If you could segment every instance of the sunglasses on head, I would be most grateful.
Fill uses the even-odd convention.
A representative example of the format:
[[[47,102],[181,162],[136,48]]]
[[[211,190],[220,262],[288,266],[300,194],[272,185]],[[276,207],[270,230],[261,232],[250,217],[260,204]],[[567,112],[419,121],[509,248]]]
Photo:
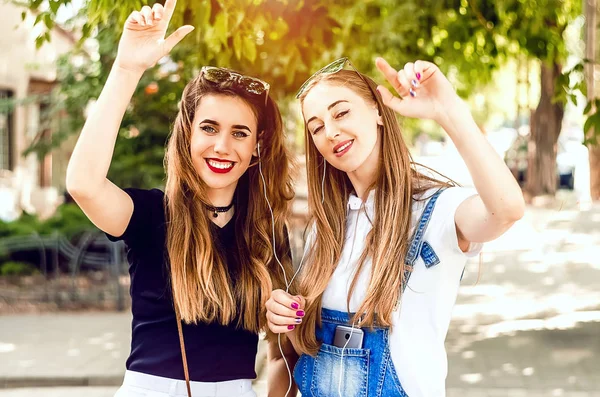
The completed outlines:
[[[199,75],[207,80],[217,84],[226,83],[234,83],[249,93],[257,95],[265,94],[265,106],[267,102],[270,88],[269,84],[259,79],[237,73],[225,68],[209,66],[203,66]]]
[[[369,87],[369,85],[362,75],[347,57],[343,57],[334,61],[322,68],[316,72],[304,82],[298,91],[296,95],[297,100],[302,94],[306,92],[312,81],[314,81],[316,77],[326,74],[333,74],[338,72],[344,68],[348,63],[352,68],[367,85]]]

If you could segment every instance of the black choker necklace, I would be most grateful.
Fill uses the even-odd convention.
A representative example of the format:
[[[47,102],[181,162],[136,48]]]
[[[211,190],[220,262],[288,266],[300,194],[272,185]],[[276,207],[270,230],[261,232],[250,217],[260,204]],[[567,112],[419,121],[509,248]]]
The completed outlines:
[[[211,212],[213,212],[213,217],[216,218],[218,217],[218,213],[223,213],[227,212],[232,208],[234,204],[232,200],[232,203],[227,206],[222,207],[214,206],[207,205],[207,209]]]

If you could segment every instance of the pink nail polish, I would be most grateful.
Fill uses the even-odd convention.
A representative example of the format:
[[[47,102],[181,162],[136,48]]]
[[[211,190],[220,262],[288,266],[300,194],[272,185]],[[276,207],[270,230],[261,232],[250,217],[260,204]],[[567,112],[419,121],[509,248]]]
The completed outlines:
[[[305,314],[306,313],[302,310],[300,310],[296,312],[296,315],[300,317],[303,317]]]
[[[420,73],[416,73],[416,76],[419,81],[421,77],[421,74]]]
[[[292,330],[296,327],[294,325],[288,325],[288,330]]]
[[[299,307],[298,303],[294,302],[292,302],[291,307],[293,309],[298,309]]]

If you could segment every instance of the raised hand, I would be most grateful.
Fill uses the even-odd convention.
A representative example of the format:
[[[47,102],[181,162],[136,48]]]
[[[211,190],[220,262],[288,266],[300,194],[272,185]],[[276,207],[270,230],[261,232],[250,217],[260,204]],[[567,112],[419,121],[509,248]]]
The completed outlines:
[[[385,87],[380,85],[377,89],[383,98],[384,104],[403,116],[417,118],[431,119],[440,122],[445,116],[445,112],[451,110],[455,104],[461,102],[453,87],[436,65],[430,62],[417,60],[413,63],[408,63],[398,72],[382,58],[377,58],[376,66],[400,96],[396,97]]]
[[[156,2],[152,8],[145,6],[139,11],[132,12],[125,23],[123,33],[119,43],[117,56],[115,64],[121,68],[140,73],[155,65],[158,60],[169,53],[174,46],[178,43],[189,33],[194,30],[194,26],[186,25],[181,27],[165,39],[165,35],[176,5],[176,0],[166,0],[164,7]]]

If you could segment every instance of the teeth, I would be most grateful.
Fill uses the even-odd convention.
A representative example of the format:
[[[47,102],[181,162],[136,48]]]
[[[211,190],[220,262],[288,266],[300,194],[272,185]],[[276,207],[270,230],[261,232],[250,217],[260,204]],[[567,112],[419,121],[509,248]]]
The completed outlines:
[[[336,152],[337,153],[338,153],[344,150],[351,145],[352,142],[351,141],[338,148]]]
[[[212,167],[220,169],[228,169],[234,166],[232,162],[227,163],[214,161],[212,160],[208,160],[208,162]]]

